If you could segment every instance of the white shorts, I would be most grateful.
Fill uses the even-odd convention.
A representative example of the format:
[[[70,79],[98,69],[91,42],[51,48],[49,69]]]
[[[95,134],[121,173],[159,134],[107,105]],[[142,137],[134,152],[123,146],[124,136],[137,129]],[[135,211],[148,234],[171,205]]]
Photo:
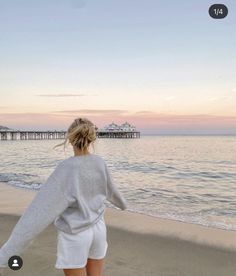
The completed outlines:
[[[107,231],[105,223],[103,216],[99,221],[89,228],[76,234],[69,234],[58,230],[58,234],[57,241],[58,239],[57,248],[57,258],[55,268],[62,269],[77,268],[81,268],[86,266],[88,258],[95,259],[101,259],[105,257],[108,246],[107,239]]]

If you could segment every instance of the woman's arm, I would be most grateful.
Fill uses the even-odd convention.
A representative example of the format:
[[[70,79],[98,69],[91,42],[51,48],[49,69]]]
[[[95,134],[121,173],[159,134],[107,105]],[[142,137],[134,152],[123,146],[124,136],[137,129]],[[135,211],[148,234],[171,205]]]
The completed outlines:
[[[57,177],[60,165],[60,163],[55,170],[48,178],[46,182],[37,193],[35,197],[31,203],[25,211],[17,223],[12,232],[9,239],[7,241],[0,249],[0,267],[7,267],[9,258],[14,255],[18,255],[22,252],[32,243],[34,238],[55,220],[55,218],[61,214],[69,205],[69,201],[66,197],[66,183],[62,183],[63,179],[62,180]]]
[[[114,183],[109,170],[105,162],[105,169],[107,177],[107,200],[111,202],[113,204],[118,207],[122,210],[128,209],[127,208],[127,202],[118,189]]]

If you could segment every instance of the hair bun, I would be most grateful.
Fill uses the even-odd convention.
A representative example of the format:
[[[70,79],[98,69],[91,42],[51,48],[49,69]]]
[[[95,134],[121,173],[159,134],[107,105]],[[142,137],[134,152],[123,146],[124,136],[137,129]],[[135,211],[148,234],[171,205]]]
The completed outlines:
[[[90,143],[95,141],[96,139],[96,131],[95,126],[91,121],[86,118],[82,117],[80,117],[75,119],[69,127],[67,131],[65,141],[61,144],[56,145],[54,148],[56,147],[64,144],[64,151],[65,149],[65,145],[68,140],[70,143],[83,151],[89,147]]]

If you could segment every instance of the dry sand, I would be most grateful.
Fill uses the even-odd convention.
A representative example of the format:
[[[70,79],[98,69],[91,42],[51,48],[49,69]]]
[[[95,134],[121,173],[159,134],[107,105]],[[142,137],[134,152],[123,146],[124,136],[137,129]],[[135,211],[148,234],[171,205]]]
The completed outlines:
[[[108,249],[105,263],[104,276],[149,276],[236,276],[236,232],[211,228],[164,219],[155,218],[150,216],[115,209],[107,208],[105,215],[105,219],[107,226]],[[63,272],[54,268],[56,257],[56,229],[51,225],[37,237],[32,245],[22,254],[24,261],[24,265],[22,269],[16,272],[9,269],[4,269],[4,275],[35,276],[44,276],[63,275]],[[5,242],[14,226],[22,213],[31,201],[36,192],[13,187],[0,183],[0,245]]]

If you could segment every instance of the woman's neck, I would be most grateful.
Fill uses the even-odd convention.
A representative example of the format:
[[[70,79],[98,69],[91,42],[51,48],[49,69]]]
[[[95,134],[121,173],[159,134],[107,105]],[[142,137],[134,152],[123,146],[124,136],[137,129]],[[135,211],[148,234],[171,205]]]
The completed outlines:
[[[90,154],[90,153],[87,149],[83,151],[75,147],[73,148],[74,150],[74,154],[75,156],[82,155]]]

